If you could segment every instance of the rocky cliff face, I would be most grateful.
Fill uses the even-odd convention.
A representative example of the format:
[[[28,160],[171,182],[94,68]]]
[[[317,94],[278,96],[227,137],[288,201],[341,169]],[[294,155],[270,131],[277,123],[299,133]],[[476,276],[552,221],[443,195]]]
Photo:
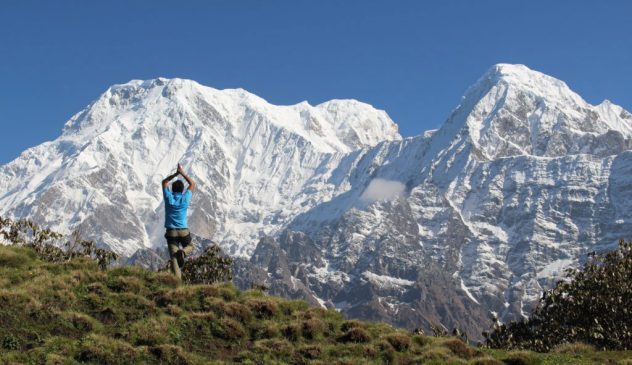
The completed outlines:
[[[334,101],[318,105],[274,106],[242,90],[213,90],[185,80],[136,81],[110,88],[97,101],[71,119],[58,139],[26,151],[16,160],[0,168],[0,213],[31,219],[66,232],[76,229],[119,252],[151,267],[160,259],[147,249],[163,246],[160,181],[180,160],[201,185],[192,203],[190,225],[201,241],[216,240],[228,254],[239,257],[238,284],[266,284],[274,294],[305,298],[315,305],[332,306],[352,316],[386,321],[412,328],[436,322],[449,327],[458,326],[475,336],[487,325],[488,311],[496,311],[505,321],[528,313],[543,289],[555,283],[565,267],[577,265],[590,251],[608,249],[620,238],[631,237],[631,214],[626,198],[631,189],[632,114],[607,101],[597,106],[589,105],[562,82],[520,65],[495,65],[471,87],[440,129],[402,140],[394,123],[381,111],[355,101]]]

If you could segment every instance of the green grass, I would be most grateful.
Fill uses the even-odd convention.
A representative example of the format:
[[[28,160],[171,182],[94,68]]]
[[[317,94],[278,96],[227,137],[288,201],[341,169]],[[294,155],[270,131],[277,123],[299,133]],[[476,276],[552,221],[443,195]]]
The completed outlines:
[[[491,357],[502,360],[506,364],[514,364],[563,365],[612,364],[623,365],[632,365],[632,351],[599,351],[591,350],[586,352],[572,353],[562,353],[553,351],[548,353],[538,353],[527,351],[516,351],[494,350],[486,349],[482,351]]]
[[[466,345],[456,338],[438,338],[415,335],[388,325],[345,319],[336,311],[308,307],[304,302],[273,297],[256,290],[240,291],[229,284],[182,286],[169,273],[155,273],[133,267],[124,267],[101,272],[91,260],[78,259],[62,264],[52,264],[39,261],[31,250],[21,248],[0,246],[0,363],[5,364],[216,364],[233,363],[256,364],[589,364],[632,364],[632,352],[598,352],[586,345],[568,345],[548,354],[477,349]]]

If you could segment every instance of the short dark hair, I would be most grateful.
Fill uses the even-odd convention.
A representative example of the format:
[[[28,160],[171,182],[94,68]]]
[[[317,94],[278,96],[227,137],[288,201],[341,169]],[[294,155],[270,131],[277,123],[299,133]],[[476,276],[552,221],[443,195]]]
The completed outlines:
[[[184,185],[182,181],[178,180],[172,183],[172,190],[173,192],[182,193],[184,189]]]

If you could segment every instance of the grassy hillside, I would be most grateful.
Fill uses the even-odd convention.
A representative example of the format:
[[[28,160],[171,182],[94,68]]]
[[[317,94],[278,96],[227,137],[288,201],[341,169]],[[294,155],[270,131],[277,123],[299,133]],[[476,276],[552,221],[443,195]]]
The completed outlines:
[[[571,347],[549,354],[479,350],[466,345],[458,339],[420,336],[387,325],[343,319],[337,311],[309,308],[303,301],[290,301],[265,295],[260,291],[239,291],[230,285],[209,285],[181,286],[169,273],[156,273],[133,267],[126,267],[103,271],[92,260],[77,258],[65,263],[54,264],[40,261],[34,251],[28,248],[0,246],[0,363],[70,364],[77,363],[114,364],[199,364],[228,363],[273,364],[277,363],[350,364],[467,364],[611,363],[632,364],[631,352],[596,352],[580,346]]]

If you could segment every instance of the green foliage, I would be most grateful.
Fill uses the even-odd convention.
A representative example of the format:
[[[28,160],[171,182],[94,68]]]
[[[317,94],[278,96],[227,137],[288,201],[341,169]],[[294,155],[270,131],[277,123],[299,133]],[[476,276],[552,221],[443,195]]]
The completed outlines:
[[[632,243],[621,240],[617,250],[601,255],[591,253],[582,270],[567,269],[567,280],[561,281],[553,289],[546,291],[530,318],[519,322],[513,322],[506,325],[496,323],[490,333],[484,333],[487,346],[492,348],[523,349],[545,352],[563,343],[581,342],[592,345],[599,349],[627,350],[632,348]]]
[[[182,268],[182,278],[185,283],[190,284],[210,284],[232,280],[232,275],[231,268],[233,260],[229,257],[220,255],[220,248],[216,245],[211,245],[205,249],[204,253],[195,259],[187,260]]]
[[[110,264],[118,258],[118,255],[106,249],[97,248],[94,241],[81,238],[80,232],[76,231],[61,245],[59,241],[64,237],[61,234],[50,230],[41,228],[30,220],[22,219],[15,221],[8,218],[4,218],[0,217],[0,236],[4,238],[9,244],[28,247],[34,250],[38,257],[44,261],[56,263],[64,262],[68,262],[75,258],[82,257],[89,258],[95,261],[101,269],[105,270]]]
[[[10,334],[4,337],[2,341],[2,348],[6,350],[17,350],[21,347],[19,339],[14,336]]]

